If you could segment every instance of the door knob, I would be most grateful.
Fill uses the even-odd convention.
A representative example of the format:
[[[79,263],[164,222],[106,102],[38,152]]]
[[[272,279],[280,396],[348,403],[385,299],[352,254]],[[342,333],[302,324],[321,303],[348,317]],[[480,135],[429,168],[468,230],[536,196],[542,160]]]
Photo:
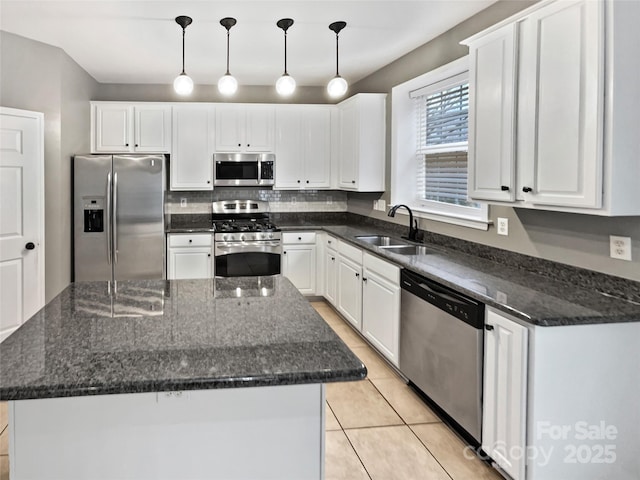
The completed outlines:
[[[29,242],[25,244],[25,249],[30,250],[36,249],[35,248],[35,244],[33,242]]]

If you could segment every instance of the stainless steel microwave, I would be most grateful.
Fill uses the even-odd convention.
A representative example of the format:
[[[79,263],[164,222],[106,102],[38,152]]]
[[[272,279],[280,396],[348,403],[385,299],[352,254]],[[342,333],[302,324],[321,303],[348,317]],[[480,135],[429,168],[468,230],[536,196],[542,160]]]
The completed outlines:
[[[274,185],[275,154],[243,153],[219,153],[214,155],[214,185],[219,186],[269,186]]]

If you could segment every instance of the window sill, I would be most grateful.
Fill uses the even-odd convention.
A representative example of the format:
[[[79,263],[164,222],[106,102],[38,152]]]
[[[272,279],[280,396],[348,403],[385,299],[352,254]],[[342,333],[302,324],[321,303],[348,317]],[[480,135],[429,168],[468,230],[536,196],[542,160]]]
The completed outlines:
[[[464,227],[486,231],[492,223],[488,218],[486,219],[471,218],[471,217],[459,214],[452,214],[450,213],[446,215],[428,210],[418,205],[409,205],[415,218],[422,218]],[[405,211],[398,211],[397,214],[408,215]],[[483,208],[487,208],[485,205]]]

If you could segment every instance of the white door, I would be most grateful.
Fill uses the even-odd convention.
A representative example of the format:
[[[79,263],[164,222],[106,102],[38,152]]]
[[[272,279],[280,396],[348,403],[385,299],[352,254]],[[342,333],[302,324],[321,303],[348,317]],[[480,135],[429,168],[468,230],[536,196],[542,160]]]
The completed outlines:
[[[580,1],[555,2],[531,14],[520,26],[521,59],[519,65],[518,139],[519,187],[518,198],[537,204],[577,207],[600,208],[602,204],[603,145],[604,57],[603,20],[604,2]]]
[[[497,464],[515,480],[524,480],[525,459],[517,453],[525,451],[526,426],[527,364],[527,345],[528,329],[498,314],[491,309],[487,309],[485,332],[483,413],[482,432],[482,448],[495,460]]]
[[[358,171],[357,166],[359,150],[359,136],[358,113],[357,103],[350,102],[340,107],[340,138],[339,142],[340,146],[339,157],[339,187],[343,189],[358,189],[357,179]]]
[[[275,112],[273,107],[268,105],[248,105],[246,108],[246,134],[245,138],[246,144],[243,148],[248,152],[274,152],[274,140]]]
[[[171,107],[162,105],[135,106],[135,151],[139,153],[170,153],[171,137]]]
[[[301,140],[302,122],[301,107],[293,106],[279,106],[276,115],[276,144],[275,148],[277,161],[275,165],[276,171],[275,179],[276,183],[275,187],[285,189],[298,189],[304,187],[302,180],[304,152]]]
[[[133,145],[130,145],[132,128],[133,107],[128,104],[111,104],[107,105],[94,105],[94,138],[92,143],[94,148],[94,153],[124,153],[133,151]]]
[[[372,271],[365,268],[363,273],[362,302],[362,332],[374,345],[377,349],[396,365],[398,365],[400,297],[400,287]]]
[[[338,274],[338,311],[360,331],[362,327],[362,284],[361,280],[362,274],[362,266],[355,263],[347,258],[339,257]]]
[[[40,309],[44,304],[44,173],[44,117],[42,113],[32,112],[0,107],[0,342]]]
[[[302,294],[315,294],[316,267],[316,258],[315,245],[286,245],[283,251],[283,263],[282,267],[283,273],[298,289]]]
[[[212,260],[211,247],[190,247],[186,248],[169,248],[169,261],[167,275],[169,279],[195,279],[212,278]]]
[[[311,107],[305,110],[304,121],[305,127],[303,131],[304,137],[304,148],[305,170],[304,186],[308,188],[330,188],[330,180],[331,145],[330,128],[330,110],[322,105],[318,107]]]
[[[214,114],[213,107],[207,106],[187,104],[182,104],[173,107],[172,126],[173,131],[170,166],[171,170],[170,180],[171,190],[213,190],[213,138]]]
[[[328,248],[325,254],[325,268],[324,272],[325,276],[325,281],[324,296],[332,305],[336,305],[337,289],[338,256],[336,251]]]
[[[243,150],[245,121],[245,112],[244,107],[232,104],[230,105],[220,105],[216,106],[215,121],[215,146],[216,152],[239,152]]]

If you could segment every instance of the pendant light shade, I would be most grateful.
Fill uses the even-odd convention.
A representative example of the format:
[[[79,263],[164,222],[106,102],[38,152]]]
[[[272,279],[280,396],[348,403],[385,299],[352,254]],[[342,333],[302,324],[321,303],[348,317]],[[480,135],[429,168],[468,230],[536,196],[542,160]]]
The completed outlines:
[[[295,22],[291,19],[285,18],[277,21],[277,26],[284,31],[284,74],[276,81],[276,90],[280,95],[285,96],[291,95],[295,91],[296,85],[295,79],[288,74],[287,69],[287,30]]]
[[[230,74],[229,67],[229,50],[230,30],[237,22],[235,18],[227,17],[220,20],[220,24],[227,30],[227,34],[226,71],[225,75],[220,78],[218,82],[218,89],[221,94],[227,96],[233,95],[237,91],[238,83],[236,79]]]
[[[338,21],[329,25],[329,29],[335,32],[336,36],[336,76],[331,80],[329,82],[327,86],[327,91],[330,96],[335,98],[343,96],[347,92],[348,84],[346,80],[339,75],[339,32],[346,26],[346,22],[342,21]]]
[[[175,18],[176,23],[182,28],[182,73],[174,80],[173,84],[175,92],[180,95],[188,95],[192,93],[193,89],[193,81],[185,72],[185,33],[186,27],[192,23],[192,19],[187,16],[179,16]]]

